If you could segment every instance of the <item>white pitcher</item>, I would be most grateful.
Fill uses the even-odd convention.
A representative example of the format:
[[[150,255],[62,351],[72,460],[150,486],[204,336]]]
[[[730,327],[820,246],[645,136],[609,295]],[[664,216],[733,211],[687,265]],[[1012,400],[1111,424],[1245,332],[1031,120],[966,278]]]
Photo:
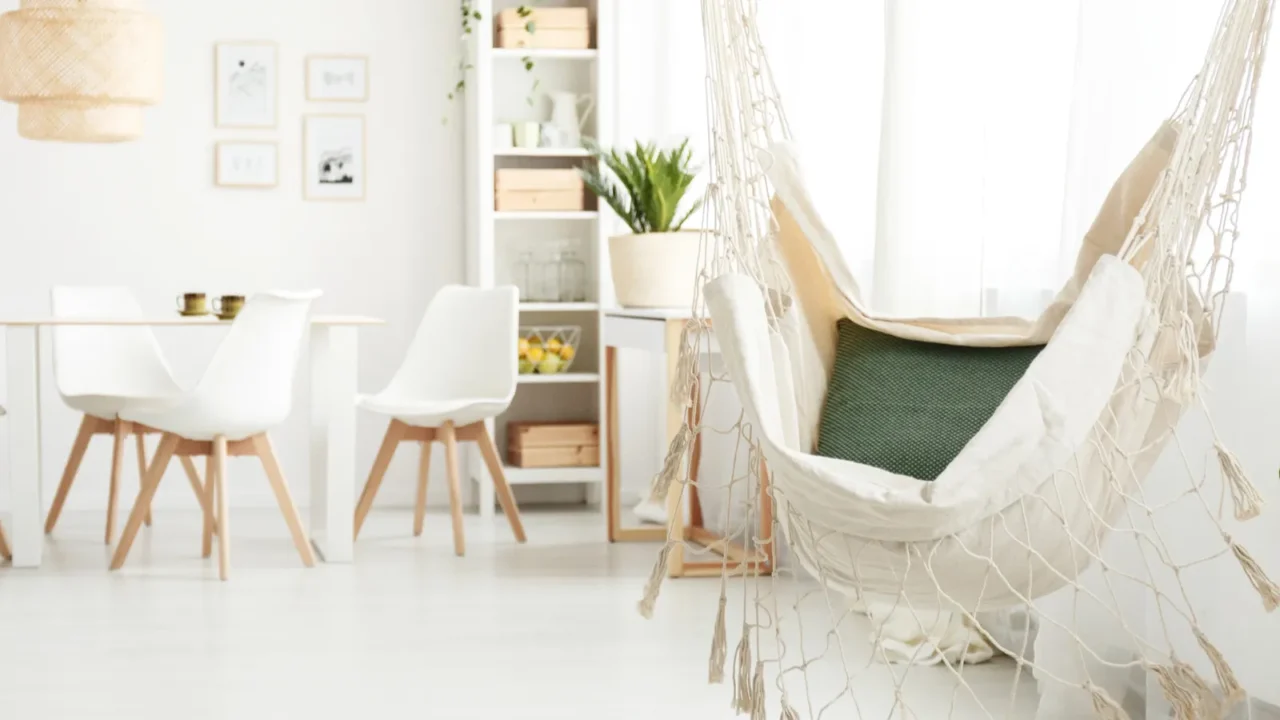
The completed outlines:
[[[552,105],[551,123],[559,132],[560,140],[564,147],[580,147],[583,129],[586,117],[594,107],[594,98],[588,94],[580,96],[572,92],[563,91],[550,93]]]

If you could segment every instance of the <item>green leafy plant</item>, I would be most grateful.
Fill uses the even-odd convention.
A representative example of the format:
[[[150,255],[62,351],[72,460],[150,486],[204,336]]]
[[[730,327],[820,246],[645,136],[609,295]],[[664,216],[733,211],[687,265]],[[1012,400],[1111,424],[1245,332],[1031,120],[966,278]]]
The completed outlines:
[[[671,150],[658,150],[654,144],[636,143],[634,149],[620,154],[617,150],[605,150],[588,138],[583,144],[598,162],[580,170],[585,184],[596,196],[609,205],[635,234],[676,232],[680,230],[688,219],[702,206],[702,198],[697,199],[681,214],[680,207],[700,168],[692,167],[692,153],[688,148],[688,138]],[[605,175],[606,168],[613,177]]]

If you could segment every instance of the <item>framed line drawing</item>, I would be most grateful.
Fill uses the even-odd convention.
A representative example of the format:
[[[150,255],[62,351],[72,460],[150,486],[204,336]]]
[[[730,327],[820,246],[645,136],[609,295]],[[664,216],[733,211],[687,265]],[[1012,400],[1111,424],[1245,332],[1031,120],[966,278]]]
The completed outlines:
[[[278,104],[278,49],[276,43],[264,41],[224,42],[215,44],[215,127],[238,128],[273,128],[277,126]]]
[[[277,142],[257,141],[223,141],[215,144],[215,184],[221,187],[256,188],[273,188],[279,185],[279,151]]]
[[[347,55],[313,55],[306,58],[306,92],[308,101],[365,102],[369,96],[369,61],[367,56]]]
[[[365,200],[367,170],[365,117],[361,115],[309,115],[304,117],[303,160],[304,198],[308,200],[356,201]]]

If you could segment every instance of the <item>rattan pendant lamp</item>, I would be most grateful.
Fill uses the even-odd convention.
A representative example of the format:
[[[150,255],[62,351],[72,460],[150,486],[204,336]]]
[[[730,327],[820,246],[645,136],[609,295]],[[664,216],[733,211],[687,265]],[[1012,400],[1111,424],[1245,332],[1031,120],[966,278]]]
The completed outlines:
[[[18,129],[20,136],[35,140],[93,143],[122,142],[140,137],[143,130],[143,107],[160,101],[163,82],[163,34],[160,19],[144,11],[144,0],[21,0],[20,9],[0,15],[0,98],[18,105]]]

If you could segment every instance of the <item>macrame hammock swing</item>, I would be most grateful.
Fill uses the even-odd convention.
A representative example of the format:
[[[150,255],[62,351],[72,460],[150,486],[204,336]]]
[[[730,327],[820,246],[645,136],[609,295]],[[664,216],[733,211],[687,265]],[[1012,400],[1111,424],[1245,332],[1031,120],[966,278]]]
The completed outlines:
[[[1055,677],[1023,647],[1006,647],[980,629],[979,612],[1025,606],[1066,586],[1088,594],[1079,577],[1091,566],[1143,585],[1154,594],[1166,640],[1175,625],[1193,634],[1204,656],[1190,662],[1134,633],[1139,665],[1158,682],[1178,718],[1218,718],[1245,695],[1232,670],[1200,628],[1186,592],[1160,590],[1157,574],[1171,575],[1180,589],[1181,570],[1155,520],[1166,506],[1145,498],[1142,481],[1190,407],[1205,413],[1200,376],[1215,344],[1226,294],[1231,286],[1238,206],[1245,185],[1255,97],[1275,0],[1227,0],[1203,65],[1175,111],[1113,189],[1081,252],[1076,274],[1038,321],[890,319],[869,312],[804,187],[782,108],[756,25],[756,0],[702,0],[707,57],[712,174],[694,319],[687,325],[673,402],[690,404],[695,392],[705,408],[717,382],[731,382],[743,409],[733,428],[707,428],[697,418],[677,435],[653,487],[658,498],[689,486],[688,450],[697,434],[715,430],[736,436],[750,457],[727,481],[701,480],[745,506],[746,518],[725,530],[755,544],[773,541],[750,530],[762,500],[753,487],[763,462],[771,478],[765,501],[774,503],[773,532],[810,581],[857,604],[874,601],[916,613],[953,612],[1019,665],[1090,694],[1098,718],[1128,718],[1121,701],[1091,679]],[[901,338],[955,346],[1046,346],[985,425],[936,480],[930,482],[811,453],[833,358],[837,319]],[[742,584],[744,625],[733,661],[733,707],[755,719],[778,707],[784,719],[822,715],[835,701],[798,698],[794,675],[810,675],[817,655],[787,640],[789,618],[782,571],[769,576],[726,562],[710,660],[710,681],[723,681],[727,658],[727,589]],[[1233,556],[1269,612],[1280,604],[1280,589],[1242,546],[1232,539],[1189,466],[1182,498],[1201,506],[1222,537],[1211,557]],[[1111,530],[1141,526],[1147,578],[1109,566],[1099,555]],[[1216,440],[1214,450],[1238,520],[1257,516],[1262,500],[1231,453]],[[661,551],[639,609],[651,617],[672,544]],[[898,684],[889,700],[893,713],[914,716]],[[715,343],[724,371],[719,377],[700,363]],[[1099,655],[1069,627],[1080,657]],[[964,686],[964,664],[942,661]],[[1115,598],[1094,593],[1093,601],[1111,608]],[[775,696],[766,700],[766,665]],[[1212,667],[1212,684],[1195,666]],[[1103,231],[1122,220],[1118,234]]]

